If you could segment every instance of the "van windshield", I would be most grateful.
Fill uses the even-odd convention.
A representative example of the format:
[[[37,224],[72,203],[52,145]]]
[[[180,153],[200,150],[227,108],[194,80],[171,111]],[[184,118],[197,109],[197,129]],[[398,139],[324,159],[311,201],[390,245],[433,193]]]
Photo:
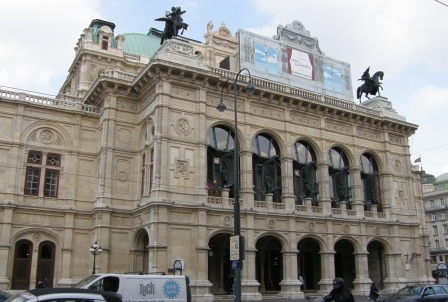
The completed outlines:
[[[99,275],[91,275],[86,277],[71,287],[76,288],[82,288],[86,285],[90,283],[99,277],[101,276]]]

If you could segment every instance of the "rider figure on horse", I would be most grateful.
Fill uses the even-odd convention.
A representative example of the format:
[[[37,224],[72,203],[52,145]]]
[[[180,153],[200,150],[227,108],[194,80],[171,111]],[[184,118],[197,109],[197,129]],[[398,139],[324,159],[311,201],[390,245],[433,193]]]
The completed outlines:
[[[371,91],[373,82],[374,80],[371,78],[369,73],[370,67],[368,67],[364,72],[359,80],[365,81],[364,82],[366,86],[367,91]]]

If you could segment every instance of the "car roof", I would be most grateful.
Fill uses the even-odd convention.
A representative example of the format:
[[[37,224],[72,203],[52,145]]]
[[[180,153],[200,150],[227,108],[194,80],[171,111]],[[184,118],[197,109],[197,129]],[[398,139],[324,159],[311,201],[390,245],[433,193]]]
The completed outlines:
[[[108,302],[122,302],[120,295],[113,292],[109,292],[93,290],[86,289],[72,288],[39,288],[24,292],[23,294],[29,293],[37,297],[45,295],[58,294],[89,294],[100,295]]]

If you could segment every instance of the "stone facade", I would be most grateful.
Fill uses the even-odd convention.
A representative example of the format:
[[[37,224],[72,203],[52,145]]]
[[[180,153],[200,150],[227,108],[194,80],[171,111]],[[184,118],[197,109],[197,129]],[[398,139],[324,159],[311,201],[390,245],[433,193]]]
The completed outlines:
[[[229,238],[233,231],[233,205],[235,200],[226,187],[212,197],[208,183],[208,135],[213,127],[221,126],[233,130],[233,85],[223,85],[235,72],[218,68],[217,64],[226,56],[236,55],[238,39],[230,34],[223,24],[215,33],[209,23],[205,43],[168,40],[151,59],[135,57],[131,60],[120,48],[102,49],[92,41],[91,28],[85,30],[76,49],[76,56],[60,94],[54,99],[0,90],[0,153],[0,288],[5,289],[35,288],[38,277],[48,275],[53,287],[69,286],[91,273],[93,260],[88,248],[96,241],[104,250],[96,259],[96,272],[168,272],[177,258],[184,262],[183,273],[190,276],[194,301],[213,301],[214,295],[229,291]],[[246,257],[242,274],[242,300],[261,299],[263,292],[274,292],[286,298],[303,298],[298,275],[305,276],[304,289],[327,293],[336,274],[344,278],[355,294],[367,294],[372,279],[387,293],[411,282],[431,283],[428,235],[424,219],[420,172],[410,164],[408,138],[418,127],[392,115],[383,107],[376,109],[259,78],[251,78],[257,90],[253,96],[245,95],[243,88],[249,78],[242,73],[237,86],[238,134],[239,139],[241,228],[246,244]],[[266,191],[258,201],[254,190],[253,141],[259,135],[272,138],[276,144],[281,193],[277,198]],[[315,202],[306,197],[300,204],[295,197],[292,148],[296,141],[306,142],[314,152],[318,189]],[[347,160],[351,194],[335,207],[331,192],[329,152],[333,148],[340,150]],[[360,157],[367,153],[378,165],[377,182],[380,204],[372,204],[366,209]],[[409,270],[405,270],[405,255],[410,252],[419,253]],[[215,110],[222,92],[228,111],[221,113]],[[100,34],[111,36],[112,31],[104,26]]]

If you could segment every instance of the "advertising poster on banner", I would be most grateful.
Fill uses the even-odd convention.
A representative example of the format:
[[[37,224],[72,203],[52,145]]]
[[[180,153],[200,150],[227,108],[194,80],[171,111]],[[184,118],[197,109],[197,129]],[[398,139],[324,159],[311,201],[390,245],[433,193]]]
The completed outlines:
[[[304,52],[291,48],[287,48],[288,72],[290,74],[306,78],[310,80],[314,80],[313,56]]]

